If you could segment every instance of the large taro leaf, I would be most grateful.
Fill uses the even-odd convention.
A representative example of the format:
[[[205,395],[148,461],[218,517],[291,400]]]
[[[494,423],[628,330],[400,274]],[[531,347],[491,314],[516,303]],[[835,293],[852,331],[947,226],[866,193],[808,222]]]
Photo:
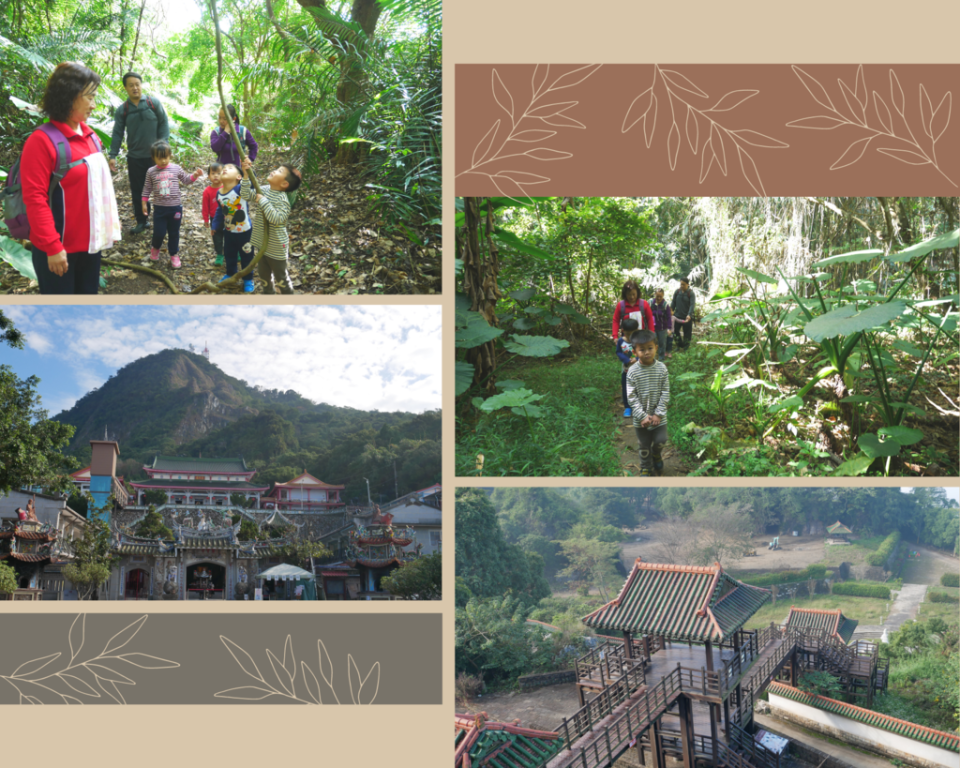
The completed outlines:
[[[878,434],[883,436],[888,440],[892,439],[901,445],[909,445],[914,444],[922,440],[924,436],[923,432],[919,430],[901,426],[891,426],[878,429]]]
[[[812,266],[817,267],[823,267],[841,263],[856,263],[870,260],[883,255],[883,251],[879,249],[870,249],[851,252],[829,257],[814,263]]]
[[[514,329],[523,330],[529,330],[537,326],[536,322],[526,318],[517,318],[513,322]]]
[[[871,433],[867,433],[859,436],[857,443],[859,447],[866,455],[872,459],[880,457],[888,457],[897,455],[900,451],[901,446],[899,442],[893,439],[887,439],[881,442],[877,435]]]
[[[569,316],[573,321],[579,324],[587,324],[590,322],[588,318],[567,305],[559,304],[555,304],[553,310],[559,315]]]
[[[456,373],[455,386],[455,394],[459,396],[468,390],[472,383],[475,369],[473,365],[468,363],[457,361],[455,369]]]
[[[534,418],[539,418],[545,415],[545,412],[539,407],[535,405],[528,405],[521,407],[512,407],[510,411],[516,415]]]
[[[909,261],[918,257],[924,256],[934,250],[938,250],[957,247],[960,240],[960,228],[950,232],[935,236],[907,248],[895,254],[890,255],[890,260],[897,262]]]
[[[854,458],[844,462],[837,468],[833,474],[835,476],[855,476],[865,473],[873,462],[872,458],[864,454],[860,454]]]
[[[561,350],[570,346],[568,341],[546,336],[527,336],[513,335],[511,340],[504,342],[504,346],[509,351],[522,356],[539,357],[545,357],[557,355]]]
[[[15,240],[5,236],[0,236],[0,259],[9,263],[22,275],[36,282],[37,278],[34,268],[32,256],[31,252]]]
[[[497,382],[495,386],[499,389],[506,391],[523,388],[525,382],[518,380],[502,380]]]
[[[469,297],[462,293],[455,293],[455,313],[457,317],[457,325],[465,324],[465,320],[461,322],[460,317],[470,311],[471,301]]]
[[[760,282],[775,285],[779,283],[776,279],[755,271],[738,267],[736,270]]]
[[[480,409],[486,412],[492,412],[501,408],[520,408],[531,404],[543,398],[545,396],[536,394],[531,390],[523,388],[509,390],[494,396],[487,399],[480,405]]]
[[[518,301],[527,301],[534,297],[539,292],[534,288],[528,288],[510,292],[507,295]]]
[[[459,318],[465,320],[466,324],[456,328],[455,339],[455,346],[459,348],[471,348],[479,346],[498,337],[503,333],[502,329],[495,328],[489,325],[480,313],[469,311],[459,316]]]
[[[818,342],[839,336],[846,336],[885,324],[898,317],[907,309],[903,301],[894,301],[871,306],[859,312],[854,304],[844,305],[825,314],[815,318],[804,326],[804,333],[810,338]]]

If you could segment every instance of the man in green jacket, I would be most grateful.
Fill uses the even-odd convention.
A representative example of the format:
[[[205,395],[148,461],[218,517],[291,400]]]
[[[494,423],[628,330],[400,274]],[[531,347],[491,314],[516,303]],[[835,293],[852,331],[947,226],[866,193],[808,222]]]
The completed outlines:
[[[123,76],[123,83],[129,98],[116,110],[114,127],[109,155],[109,164],[112,172],[117,173],[116,157],[119,153],[126,131],[127,141],[127,163],[133,208],[138,224],[131,230],[133,234],[139,234],[148,228],[149,203],[146,215],[142,209],[141,198],[148,169],[154,164],[151,155],[151,146],[158,140],[167,140],[169,136],[168,118],[160,101],[155,97],[146,96],[142,89],[142,78],[138,74],[131,72]]]
[[[696,301],[695,296],[686,278],[681,278],[680,287],[674,294],[671,305],[675,323],[680,323],[679,328],[675,327],[674,337],[676,345],[679,349],[683,349],[691,344],[692,320],[694,313]]]

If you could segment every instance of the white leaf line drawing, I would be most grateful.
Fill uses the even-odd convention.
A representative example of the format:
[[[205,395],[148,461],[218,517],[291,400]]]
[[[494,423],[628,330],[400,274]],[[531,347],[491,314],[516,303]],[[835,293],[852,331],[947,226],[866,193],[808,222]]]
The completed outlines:
[[[655,132],[659,104],[656,93],[658,76],[666,93],[672,122],[667,137],[667,155],[671,171],[675,171],[682,142],[676,112],[686,110],[684,132],[693,156],[701,152],[701,167],[699,183],[703,184],[715,162],[724,176],[728,175],[727,141],[734,148],[744,177],[756,194],[766,196],[757,167],[746,146],[776,149],[788,148],[789,144],[749,129],[730,129],[720,124],[712,115],[718,113],[728,113],[760,92],[753,89],[741,89],[728,92],[710,108],[697,108],[681,95],[679,90],[703,99],[711,97],[684,75],[676,70],[664,69],[655,63],[653,81],[650,86],[632,101],[624,117],[621,132],[625,133],[642,121],[646,148],[651,148]],[[700,146],[700,118],[707,122],[709,131],[705,142]]]
[[[565,113],[578,105],[580,101],[568,101],[541,103],[542,99],[551,93],[581,84],[603,65],[598,64],[586,65],[560,75],[547,86],[551,65],[537,65],[531,78],[531,99],[520,115],[516,114],[516,102],[495,68],[491,72],[491,85],[494,101],[509,115],[510,129],[506,138],[492,154],[503,120],[497,119],[473,150],[470,168],[459,172],[455,178],[470,174],[487,176],[501,195],[515,199],[519,196],[503,191],[520,192],[519,197],[529,196],[523,186],[546,183],[552,179],[541,175],[519,170],[501,170],[491,173],[485,167],[505,159],[525,157],[542,162],[570,159],[573,153],[540,146],[521,152],[509,152],[506,147],[510,142],[535,143],[546,141],[560,132],[551,128],[585,129],[586,125]],[[550,128],[529,128],[533,119]]]
[[[826,89],[819,81],[796,65],[792,65],[792,69],[813,99],[833,114],[811,116],[788,122],[787,127],[815,130],[833,130],[842,126],[853,126],[867,131],[868,135],[853,142],[829,168],[836,171],[859,162],[875,139],[884,144],[884,138],[907,144],[911,148],[878,146],[877,152],[910,165],[930,165],[955,187],[959,186],[939,166],[936,155],[936,145],[948,127],[952,111],[952,91],[947,91],[935,109],[924,83],[919,84],[919,104],[920,120],[924,133],[930,139],[929,152],[924,148],[914,134],[906,115],[906,100],[898,78],[893,68],[889,69],[890,97],[894,110],[901,118],[907,134],[898,137],[890,108],[876,90],[872,90],[874,111],[880,129],[870,126],[869,98],[862,63],[857,69],[854,91],[839,77],[838,83],[850,116],[842,112],[835,106]]]
[[[67,638],[70,651],[70,660],[67,666],[56,672],[48,672],[41,676],[36,676],[62,656],[61,652],[23,663],[10,675],[0,675],[0,680],[4,680],[18,692],[20,704],[45,704],[40,697],[27,692],[39,693],[43,691],[56,695],[63,704],[84,704],[83,700],[52,687],[59,684],[78,694],[92,698],[102,698],[101,691],[118,704],[127,704],[117,685],[135,686],[136,682],[104,662],[121,661],[141,669],[166,669],[180,667],[179,663],[140,652],[118,654],[114,653],[134,639],[148,619],[147,615],[140,617],[111,637],[100,654],[83,662],[75,663],[83,649],[86,637],[86,614],[79,614],[73,620]],[[88,675],[89,681],[79,677],[81,673]]]
[[[316,675],[304,660],[299,663],[307,699],[297,694],[297,667],[293,651],[292,638],[288,633],[285,643],[282,663],[269,648],[265,651],[279,686],[275,686],[264,677],[253,658],[235,642],[221,634],[220,639],[243,672],[262,686],[249,685],[232,688],[215,693],[214,697],[245,701],[259,701],[274,696],[280,696],[302,704],[322,704],[322,690]],[[373,704],[379,690],[381,665],[379,661],[374,662],[367,674],[362,677],[354,657],[347,653],[347,674],[353,704]],[[321,677],[338,705],[341,703],[333,685],[333,663],[322,640],[317,639],[318,667]]]

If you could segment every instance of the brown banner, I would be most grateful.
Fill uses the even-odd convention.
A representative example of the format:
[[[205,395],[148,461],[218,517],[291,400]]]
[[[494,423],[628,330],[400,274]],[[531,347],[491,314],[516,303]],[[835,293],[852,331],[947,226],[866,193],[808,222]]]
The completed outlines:
[[[715,196],[802,195],[871,196],[954,196],[960,193],[960,115],[952,116],[952,91],[960,80],[960,64],[823,65],[672,64],[617,65],[464,65],[456,66],[456,194],[462,196],[532,196],[558,194],[583,196],[678,195]]]

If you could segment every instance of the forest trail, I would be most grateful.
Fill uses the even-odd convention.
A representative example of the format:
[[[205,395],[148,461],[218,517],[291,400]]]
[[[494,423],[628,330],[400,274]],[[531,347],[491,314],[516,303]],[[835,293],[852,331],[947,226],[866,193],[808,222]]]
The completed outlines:
[[[441,289],[441,264],[440,241],[432,242],[432,232],[421,231],[417,234],[428,246],[420,248],[401,235],[395,240],[385,234],[385,223],[379,220],[368,199],[370,192],[359,168],[326,164],[307,178],[289,218],[290,256],[288,267],[296,294],[439,294]],[[150,262],[151,229],[139,235],[129,234],[134,222],[127,172],[124,164],[113,177],[124,238],[103,255],[107,258],[156,269],[171,279],[181,292],[190,293],[195,287],[209,281],[215,283],[225,274],[223,266],[215,266],[211,232],[202,220],[201,200],[207,184],[206,166],[214,159],[208,156],[199,162],[206,175],[182,189],[184,211],[180,237],[181,269],[172,269],[164,242],[158,262]],[[110,295],[170,295],[170,289],[160,280],[139,270],[106,267],[101,271],[106,283],[99,293]],[[6,292],[17,294],[37,294],[38,286],[0,260],[0,284],[11,287]],[[278,153],[262,150],[254,168],[262,185],[266,184],[266,175],[286,158]],[[180,158],[180,164],[189,172],[198,165]],[[257,277],[255,294],[263,294],[264,283]],[[241,293],[242,285],[228,293]]]
[[[640,470],[637,440],[634,431],[631,419],[623,418],[623,409],[618,395],[613,412],[614,418],[618,420],[621,424],[616,440],[617,450],[620,461],[623,476],[638,477]],[[668,441],[663,450],[664,471],[662,477],[686,476],[690,470],[681,460],[676,450]]]

